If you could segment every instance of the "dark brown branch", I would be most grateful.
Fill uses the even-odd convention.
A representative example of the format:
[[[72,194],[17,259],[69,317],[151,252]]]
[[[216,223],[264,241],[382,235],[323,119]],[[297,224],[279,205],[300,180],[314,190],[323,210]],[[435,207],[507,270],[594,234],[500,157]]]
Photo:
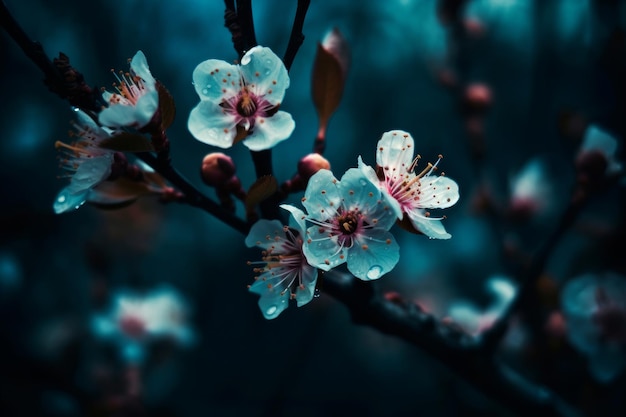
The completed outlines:
[[[546,389],[532,383],[506,366],[495,361],[492,355],[486,355],[470,337],[457,328],[438,321],[424,312],[414,303],[404,301],[396,296],[387,298],[375,292],[371,283],[361,281],[349,275],[333,271],[324,274],[322,289],[348,307],[356,324],[368,325],[383,333],[403,339],[425,351],[488,396],[508,409],[520,415],[563,416],[575,416],[579,415],[574,409]]]
[[[184,194],[184,198],[182,202],[201,209],[212,215],[226,224],[245,235],[249,232],[250,225],[201,193],[179,173],[176,169],[172,167],[168,160],[164,160],[157,157],[150,153],[135,153],[139,158],[154,169]]]
[[[289,41],[283,59],[284,64],[287,70],[289,71],[297,53],[304,40],[303,27],[304,21],[310,4],[310,0],[298,0],[296,12]]]
[[[237,14],[238,20],[244,36],[244,53],[252,48],[257,45],[256,37],[255,33],[252,9],[251,0],[237,0]]]

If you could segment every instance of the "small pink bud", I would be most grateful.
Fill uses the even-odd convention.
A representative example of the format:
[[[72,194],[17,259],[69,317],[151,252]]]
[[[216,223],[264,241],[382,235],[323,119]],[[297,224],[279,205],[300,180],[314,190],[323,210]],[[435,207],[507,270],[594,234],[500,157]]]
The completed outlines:
[[[482,37],[486,31],[485,26],[480,20],[473,18],[466,18],[463,23],[465,28],[466,33],[470,36],[476,38]]]
[[[202,162],[201,175],[203,180],[207,185],[219,188],[221,188],[235,175],[236,167],[232,159],[224,153],[216,152],[214,153],[206,154]]]
[[[485,112],[491,105],[493,99],[491,89],[486,84],[480,83],[472,83],[467,86],[464,92],[463,101],[465,107],[469,112],[481,113]]]
[[[298,173],[303,181],[307,181],[316,173],[321,169],[330,169],[330,162],[321,155],[317,153],[311,153],[302,158],[298,163]]]

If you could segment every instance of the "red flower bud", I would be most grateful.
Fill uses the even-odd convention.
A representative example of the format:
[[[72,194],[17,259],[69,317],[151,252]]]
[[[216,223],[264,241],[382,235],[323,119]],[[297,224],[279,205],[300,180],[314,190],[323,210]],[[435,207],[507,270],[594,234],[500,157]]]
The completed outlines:
[[[302,158],[298,163],[298,173],[302,180],[306,181],[321,169],[330,169],[330,162],[321,155],[317,153],[311,153]]]
[[[232,159],[225,154],[218,152],[206,154],[202,162],[201,175],[203,180],[207,185],[219,188],[223,188],[226,183],[235,175],[236,167]]]

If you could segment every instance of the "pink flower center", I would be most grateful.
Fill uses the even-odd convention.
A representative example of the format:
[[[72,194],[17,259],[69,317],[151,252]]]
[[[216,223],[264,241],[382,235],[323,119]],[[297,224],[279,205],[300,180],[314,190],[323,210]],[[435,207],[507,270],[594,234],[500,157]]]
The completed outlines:
[[[112,84],[117,91],[117,94],[113,94],[109,100],[111,104],[122,104],[135,106],[140,98],[147,93],[143,80],[139,77],[128,72],[124,73],[121,71],[117,75],[112,69],[112,72],[117,79],[117,83]]]
[[[139,338],[145,334],[145,327],[144,322],[140,319],[131,315],[122,316],[119,320],[119,325],[122,332],[128,336],[132,338]]]
[[[262,118],[271,116],[277,112],[278,107],[273,105],[262,96],[257,95],[250,90],[248,86],[244,86],[235,96],[225,100],[220,104],[224,109],[225,113],[235,116],[235,124],[244,126],[248,130],[252,130],[257,120],[261,118],[262,124]]]
[[[436,169],[439,162],[443,157],[439,155],[437,162],[433,164],[429,162],[425,168],[418,174],[413,173],[420,158],[419,154],[415,159],[406,173],[392,174],[388,172],[389,167],[384,167],[385,185],[390,195],[398,201],[404,211],[414,207],[420,207],[419,201],[421,197],[421,179],[428,176]]]

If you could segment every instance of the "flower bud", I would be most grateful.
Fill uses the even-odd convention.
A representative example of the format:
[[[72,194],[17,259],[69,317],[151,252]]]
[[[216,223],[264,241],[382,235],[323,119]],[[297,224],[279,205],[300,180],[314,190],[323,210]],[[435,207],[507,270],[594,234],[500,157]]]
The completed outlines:
[[[224,153],[217,152],[206,155],[202,161],[201,174],[203,180],[207,185],[219,188],[223,187],[235,174],[236,170],[236,167],[232,159]]]
[[[311,153],[302,158],[298,163],[298,173],[302,180],[306,182],[316,173],[321,169],[330,169],[330,164],[328,160],[318,153]]]
[[[597,185],[607,177],[620,173],[622,168],[615,156],[617,152],[618,145],[618,141],[607,132],[594,125],[590,125],[586,131],[578,154],[575,163],[578,174],[578,181],[587,185]]]
[[[473,113],[484,113],[492,105],[492,93],[490,87],[482,83],[472,83],[467,86],[463,94],[463,104],[466,111]]]

